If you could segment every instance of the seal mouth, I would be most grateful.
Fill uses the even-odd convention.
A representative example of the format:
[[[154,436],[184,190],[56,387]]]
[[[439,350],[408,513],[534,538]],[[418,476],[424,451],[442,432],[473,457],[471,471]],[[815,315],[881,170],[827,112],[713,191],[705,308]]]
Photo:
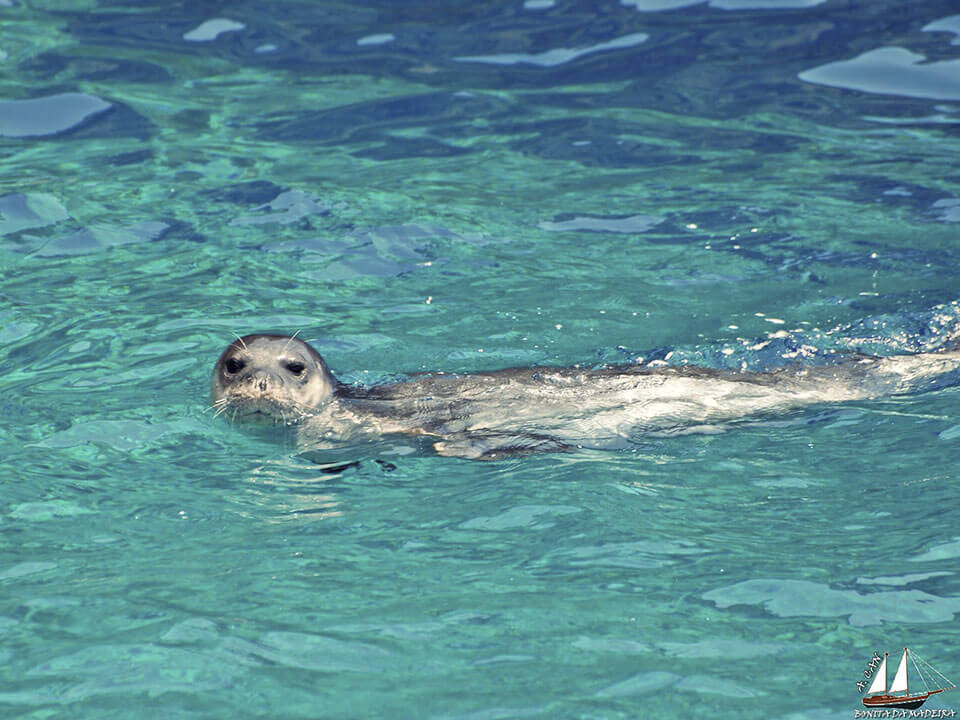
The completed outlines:
[[[231,393],[225,397],[218,407],[217,415],[223,415],[229,419],[237,421],[279,425],[293,425],[297,423],[309,414],[295,404],[280,402],[276,398],[265,395],[252,396],[247,394]]]

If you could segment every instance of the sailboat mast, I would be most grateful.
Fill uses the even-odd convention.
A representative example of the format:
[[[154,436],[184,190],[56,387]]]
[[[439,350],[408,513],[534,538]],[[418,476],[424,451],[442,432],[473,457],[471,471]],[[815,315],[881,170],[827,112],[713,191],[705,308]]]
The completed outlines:
[[[906,692],[909,696],[909,666],[908,649],[906,646],[904,649],[904,662],[905,678]]]

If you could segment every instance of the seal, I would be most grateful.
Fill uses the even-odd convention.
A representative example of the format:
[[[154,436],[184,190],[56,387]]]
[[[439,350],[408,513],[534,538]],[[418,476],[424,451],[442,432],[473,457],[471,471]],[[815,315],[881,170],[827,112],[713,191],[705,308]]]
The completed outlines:
[[[580,447],[615,448],[628,446],[639,437],[714,430],[728,423],[752,417],[786,413],[812,405],[870,399],[932,390],[960,383],[960,350],[880,358],[858,355],[834,365],[815,367],[798,366],[766,372],[738,372],[692,367],[615,366],[590,369],[575,367],[529,367],[470,374],[424,373],[399,382],[370,386],[339,383],[315,348],[294,337],[254,333],[235,340],[220,356],[213,373],[212,400],[217,412],[237,421],[257,421],[294,427],[301,451],[329,450],[396,438],[430,447],[440,455],[473,459],[495,459],[529,453],[565,451]]]

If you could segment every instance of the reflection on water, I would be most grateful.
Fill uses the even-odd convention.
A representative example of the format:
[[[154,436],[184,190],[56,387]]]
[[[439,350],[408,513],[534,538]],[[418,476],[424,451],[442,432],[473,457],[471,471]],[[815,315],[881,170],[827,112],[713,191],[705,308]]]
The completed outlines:
[[[223,34],[242,30],[246,27],[243,23],[237,22],[229,19],[219,18],[210,19],[205,21],[195,28],[182,35],[184,40],[195,42],[207,42],[215,40]]]
[[[455,57],[460,62],[476,62],[500,65],[529,64],[540,66],[554,66],[563,64],[593,53],[632,47],[641,44],[650,37],[645,33],[635,33],[588,47],[574,49],[556,48],[536,53],[505,53],[489,55]]]
[[[73,129],[88,119],[111,108],[112,104],[97,97],[80,93],[62,93],[45,97],[21,100],[10,100],[0,101],[0,136],[20,138],[54,135]]]
[[[831,63],[800,73],[799,77],[808,82],[875,93],[943,100],[960,100],[960,60],[951,60],[928,62],[926,56],[898,47],[885,47],[864,53],[850,60]]]
[[[346,471],[348,467],[336,467],[325,470],[315,470],[316,475],[304,476],[304,471],[310,469],[287,460],[279,460],[252,469],[245,479],[245,502],[253,501],[257,507],[246,512],[247,517],[263,517],[266,510],[272,522],[293,522],[318,521],[341,516],[343,512],[336,494],[326,490],[334,473]]]
[[[826,0],[620,0],[625,5],[632,6],[641,11],[651,12],[676,9],[696,5],[707,2],[710,7],[727,10],[770,9],[784,9],[813,7],[828,1]]]

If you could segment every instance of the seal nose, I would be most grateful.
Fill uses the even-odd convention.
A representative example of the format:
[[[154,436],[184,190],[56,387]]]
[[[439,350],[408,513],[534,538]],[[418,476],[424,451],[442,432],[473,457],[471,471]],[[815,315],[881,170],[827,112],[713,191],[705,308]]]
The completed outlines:
[[[258,390],[262,393],[269,391],[272,387],[283,385],[283,381],[267,371],[259,371],[251,376],[251,382],[254,389]]]
[[[270,381],[268,373],[260,371],[250,375],[249,382],[252,388],[261,392],[266,392],[270,386]]]

